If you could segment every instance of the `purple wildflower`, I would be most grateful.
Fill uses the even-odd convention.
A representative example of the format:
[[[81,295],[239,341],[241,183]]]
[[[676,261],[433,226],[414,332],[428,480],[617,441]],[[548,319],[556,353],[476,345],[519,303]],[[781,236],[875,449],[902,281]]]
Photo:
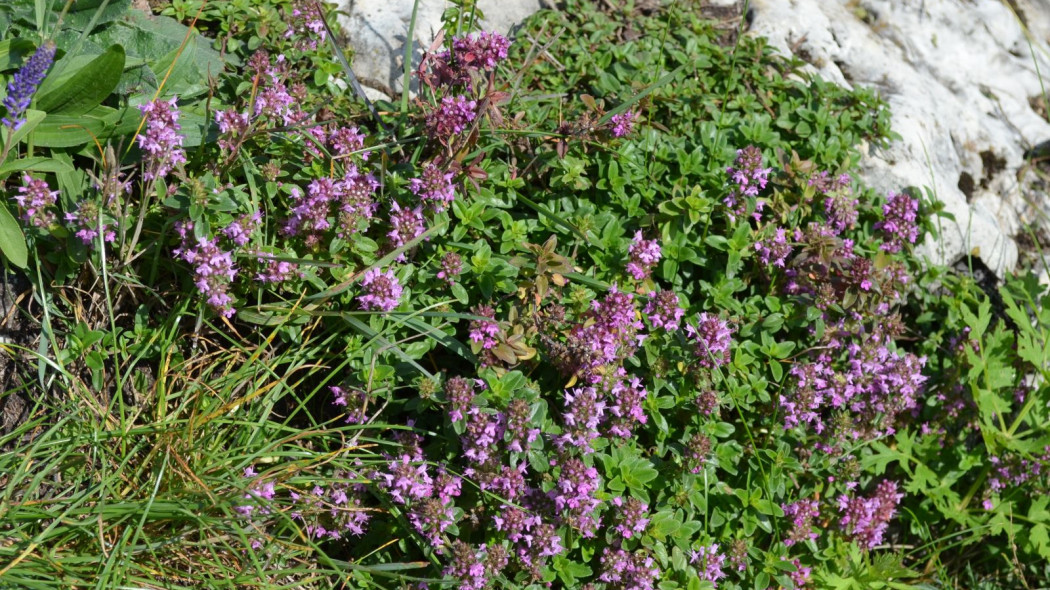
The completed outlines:
[[[55,222],[56,216],[50,209],[55,205],[59,191],[51,191],[46,181],[34,178],[26,174],[22,175],[23,186],[17,188],[18,194],[13,197],[22,212],[21,218],[31,226],[46,229]]]
[[[566,410],[563,415],[564,432],[558,439],[559,444],[575,447],[584,453],[594,452],[589,444],[600,436],[597,429],[604,415],[606,403],[599,398],[598,390],[594,387],[583,387],[573,389],[565,394],[565,402]]]
[[[634,109],[630,109],[621,113],[612,116],[609,121],[610,132],[614,137],[619,138],[629,135],[633,130],[639,115]]]
[[[453,377],[448,380],[445,385],[445,392],[447,400],[450,406],[448,413],[449,417],[452,422],[458,422],[463,420],[466,412],[472,407],[476,396],[475,387],[480,386],[484,389],[484,382],[479,380],[473,380],[460,377]]]
[[[250,123],[250,116],[246,113],[239,113],[233,110],[220,110],[215,113],[215,120],[222,135],[218,140],[218,144],[221,149],[227,151],[232,152],[236,147],[244,138]]]
[[[885,242],[880,246],[881,250],[892,253],[900,252],[905,243],[915,243],[918,236],[918,229],[916,221],[919,204],[917,200],[912,198],[905,194],[897,194],[890,191],[887,203],[883,207],[883,219],[875,224],[875,230],[881,230],[885,235]]]
[[[176,230],[182,239],[181,245],[173,251],[174,255],[191,265],[194,271],[195,284],[209,305],[218,313],[227,318],[234,316],[233,299],[228,290],[237,273],[237,269],[234,264],[232,254],[219,248],[216,239],[193,236],[193,222],[185,222],[177,225]]]
[[[652,269],[661,257],[661,250],[657,240],[645,240],[640,230],[635,233],[632,243],[629,248],[629,261],[626,266],[627,271],[635,280],[640,281],[649,277]]]
[[[330,178],[320,178],[314,180],[308,185],[306,195],[297,187],[292,187],[291,194],[294,205],[291,209],[291,215],[283,227],[283,232],[287,235],[306,234],[309,245],[315,245],[318,241],[321,233],[331,226],[328,217],[330,206],[339,196],[338,188],[335,181]]]
[[[690,553],[690,563],[697,566],[698,572],[700,579],[714,583],[717,588],[717,581],[725,576],[723,569],[725,559],[725,555],[720,552],[718,544],[713,544],[709,546],[702,546]],[[699,571],[702,566],[703,570]]]
[[[361,282],[365,292],[358,298],[361,309],[366,310],[391,311],[397,307],[402,293],[402,287],[392,269],[384,273],[377,268],[372,268],[365,272]]]
[[[497,337],[500,332],[499,324],[495,320],[495,311],[491,306],[485,305],[475,307],[471,310],[473,315],[482,317],[488,319],[480,320],[471,320],[469,326],[469,338],[472,343],[479,345],[479,349],[484,350],[489,350],[497,344]]]
[[[841,515],[840,526],[862,549],[871,549],[880,544],[889,522],[893,517],[900,500],[903,496],[898,490],[896,482],[889,480],[885,480],[879,483],[873,495],[868,498],[851,498],[842,494],[838,500]]]
[[[794,380],[794,386],[781,396],[780,406],[785,410],[785,430],[806,424],[818,435],[825,430],[824,416],[832,411],[849,411],[851,418],[848,431],[838,436],[851,440],[867,439],[880,435],[892,434],[898,416],[917,407],[922,386],[926,379],[921,373],[926,359],[893,351],[887,347],[888,337],[882,334],[860,334],[860,343],[836,340],[835,347],[846,349],[846,361],[838,362],[825,350],[810,362],[795,363],[790,372]]]
[[[178,132],[182,129],[178,123],[179,112],[176,106],[178,100],[174,97],[167,101],[158,99],[138,106],[145,118],[146,124],[146,132],[137,136],[139,146],[145,154],[145,168],[142,178],[147,181],[164,178],[174,166],[185,163],[186,159],[182,146],[183,138]]]
[[[488,584],[488,578],[483,557],[485,552],[477,550],[472,546],[457,539],[452,542],[450,561],[443,574],[459,580],[458,590],[483,590]]]
[[[729,327],[727,322],[716,316],[704,312],[699,315],[696,327],[686,324],[686,331],[695,344],[697,357],[701,366],[712,368],[721,366],[731,361],[730,350],[732,331]]]
[[[433,209],[437,211],[443,211],[455,198],[454,185],[452,181],[454,173],[444,171],[431,161],[424,166],[421,178],[413,178],[409,181],[411,191],[419,198]]]
[[[280,68],[269,65],[268,58],[260,58],[258,64],[260,72],[260,90],[255,98],[254,111],[255,116],[263,116],[286,125],[291,125],[301,118],[301,113],[296,107],[296,100],[286,85],[281,79]],[[278,64],[282,63],[281,56],[278,56]]]
[[[445,281],[450,285],[454,283],[454,278],[458,276],[462,271],[462,260],[459,254],[452,252],[448,252],[442,257],[441,264],[441,269],[437,274],[437,278]]]
[[[279,283],[290,279],[296,276],[297,265],[292,262],[280,260],[265,256],[260,256],[256,259],[262,265],[262,269],[256,274],[256,280],[263,283]]]
[[[794,559],[790,562],[795,566],[796,571],[789,573],[791,579],[796,590],[803,590],[810,580],[812,568],[803,566],[802,565],[799,559]]]
[[[498,33],[490,32],[482,32],[476,35],[453,38],[452,51],[444,50],[430,56],[424,63],[429,63],[433,74],[423,73],[421,64],[420,78],[428,84],[441,86],[458,85],[466,86],[470,84],[473,73],[494,68],[501,61],[507,57],[510,41]]]
[[[328,135],[327,141],[330,150],[335,158],[344,158],[354,153],[358,153],[363,161],[367,161],[370,154],[368,151],[364,151],[364,145],[365,135],[355,126],[348,127],[340,127]]]
[[[346,416],[346,422],[353,424],[363,424],[367,418],[366,413],[366,409],[369,398],[367,392],[359,388],[351,388],[348,390],[338,386],[330,386],[329,389],[333,396],[332,404],[338,406],[345,408]]]
[[[422,208],[418,206],[412,209],[402,208],[396,201],[391,204],[390,221],[393,229],[386,235],[390,238],[392,245],[396,248],[403,246],[420,235],[426,230],[425,221],[422,212]],[[401,261],[405,260],[405,255],[401,254],[397,259]]]
[[[475,463],[480,464],[485,463],[498,452],[497,445],[503,440],[505,431],[505,416],[498,412],[487,412],[476,406],[472,406],[467,411],[467,418],[466,431],[461,438],[463,449],[463,456]]]
[[[247,244],[250,239],[250,235],[255,228],[260,226],[262,222],[262,218],[260,212],[256,212],[243,215],[228,226],[223,231],[224,235],[233,242],[236,246],[243,246]]]
[[[373,196],[379,185],[378,180],[371,174],[364,174],[359,171],[356,166],[349,166],[339,186],[340,190],[338,205],[337,235],[342,238],[357,232],[367,225],[376,212],[376,205]]]
[[[56,48],[53,42],[48,41],[37,47],[33,54],[13,76],[7,87],[7,95],[2,103],[8,114],[2,120],[2,124],[14,131],[18,130],[26,121],[25,113],[28,108],[37,89],[45,77],[54,59]]]
[[[858,200],[854,198],[848,185],[844,188],[826,194],[824,205],[828,224],[834,231],[836,235],[854,227],[858,218]]]
[[[518,398],[511,401],[508,405],[506,414],[507,418],[506,430],[507,434],[507,448],[512,451],[521,453],[535,441],[541,430],[534,428],[530,428],[531,407],[525,400]]]
[[[670,332],[677,330],[686,311],[680,307],[680,297],[672,291],[661,290],[649,293],[649,299],[644,310],[653,328],[661,328]]]
[[[746,199],[757,197],[760,191],[766,187],[772,168],[762,168],[763,157],[761,152],[756,146],[749,146],[738,151],[734,166],[726,168],[730,179],[735,185],[724,201],[731,219],[744,215],[747,209]],[[761,211],[761,205],[756,204],[756,209]]]
[[[619,368],[617,378],[610,390],[611,402],[608,407],[609,421],[609,433],[622,438],[630,438],[635,424],[645,424],[648,420],[642,405],[647,395],[647,391],[638,377],[627,378],[626,373],[623,368]]]
[[[502,35],[496,32],[483,31],[474,35],[453,38],[453,56],[459,66],[468,68],[481,69],[493,69],[501,61],[507,58],[510,41]]]
[[[688,468],[691,473],[696,474],[700,473],[703,469],[711,452],[711,441],[709,437],[699,433],[693,435],[687,443],[685,447],[684,459]]]
[[[592,301],[592,308],[570,332],[570,339],[584,348],[588,353],[587,358],[578,359],[579,363],[578,369],[589,379],[596,376],[595,370],[602,366],[616,363],[633,354],[641,340],[637,332],[645,326],[636,317],[637,311],[633,301],[633,295],[620,292],[614,285],[602,301]]]
[[[464,95],[453,97],[443,97],[440,104],[426,115],[426,124],[430,137],[446,145],[452,136],[461,133],[476,117],[477,102],[473,100],[468,100]]]
[[[642,550],[631,553],[619,547],[605,547],[601,559],[601,573],[598,580],[605,583],[608,590],[653,590],[659,577],[660,570],[655,564],[653,558]]]
[[[596,513],[602,502],[594,496],[600,486],[600,479],[597,469],[586,465],[583,461],[577,458],[570,458],[563,461],[556,486],[549,494],[559,512],[563,512],[566,523],[579,530],[584,537],[593,537],[600,522]]]
[[[433,481],[427,472],[427,466],[421,459],[408,454],[404,454],[397,458],[391,459],[385,471],[380,471],[375,474],[375,479],[383,489],[389,493],[391,497],[396,503],[404,505],[411,501],[425,499],[433,495]]]
[[[84,200],[80,203],[75,212],[66,212],[65,217],[66,222],[76,224],[76,230],[75,234],[86,246],[92,246],[101,233],[104,242],[111,243],[115,241],[116,235],[111,222],[105,220],[99,206],[93,201]]]
[[[816,539],[819,535],[812,530],[812,521],[819,516],[818,502],[814,499],[803,499],[792,503],[783,505],[782,508],[787,516],[792,519],[792,528],[784,542],[788,546],[808,540]]]
[[[626,501],[622,498],[618,496],[612,499],[612,504],[619,509],[619,523],[615,528],[626,540],[636,536],[640,536],[646,529],[651,519],[646,518],[648,508],[646,504],[630,496]]]
[[[772,265],[783,268],[785,265],[785,261],[792,251],[792,247],[788,241],[788,232],[783,228],[778,228],[774,235],[758,242],[755,245],[759,260],[764,265]]]

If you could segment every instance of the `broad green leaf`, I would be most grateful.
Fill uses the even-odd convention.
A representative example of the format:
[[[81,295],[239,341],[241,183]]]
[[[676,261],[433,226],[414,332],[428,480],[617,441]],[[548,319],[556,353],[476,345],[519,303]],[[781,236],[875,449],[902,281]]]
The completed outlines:
[[[28,135],[45,117],[46,113],[33,109],[27,109],[25,114],[26,120],[21,127],[8,137],[8,128],[5,126],[0,126],[0,144],[7,145],[9,149],[15,145]]]
[[[26,57],[32,54],[35,50],[35,46],[30,40],[23,38],[12,38],[0,42],[0,71],[5,71],[20,67]]]
[[[11,263],[20,268],[26,268],[28,263],[28,251],[25,238],[18,223],[6,206],[0,204],[0,250]]]
[[[119,45],[113,45],[102,54],[77,71],[65,82],[37,98],[37,108],[51,114],[57,114],[69,116],[85,114],[101,104],[115,89],[122,75],[126,56],[123,48]]]
[[[51,158],[37,156],[4,162],[0,167],[0,179],[4,178],[13,172],[29,170],[43,172],[52,172],[56,173],[72,171],[74,169],[67,164],[58,161]]]
[[[84,145],[101,139],[106,133],[109,126],[106,121],[95,116],[79,115],[75,116],[67,115],[48,115],[33,132],[32,137],[34,144],[41,147],[62,148]],[[98,114],[104,114],[101,110]]]

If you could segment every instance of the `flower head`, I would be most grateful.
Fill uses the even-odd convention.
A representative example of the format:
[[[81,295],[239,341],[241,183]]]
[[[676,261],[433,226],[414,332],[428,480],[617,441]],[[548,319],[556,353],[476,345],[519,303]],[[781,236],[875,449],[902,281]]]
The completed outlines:
[[[645,240],[640,230],[635,233],[633,241],[628,250],[629,260],[626,266],[628,273],[636,280],[640,281],[649,277],[652,269],[661,258],[661,249],[657,240]]]
[[[44,229],[48,228],[56,219],[55,213],[51,209],[56,203],[58,191],[51,191],[46,181],[32,177],[27,174],[23,174],[23,186],[17,188],[17,194],[14,198],[22,212],[21,218],[32,226]]]
[[[699,315],[696,327],[690,324],[686,326],[686,331],[695,344],[697,357],[701,366],[714,368],[730,362],[730,350],[732,331],[725,320],[705,312]]]
[[[402,287],[393,271],[382,272],[377,268],[372,268],[365,272],[361,282],[365,292],[357,298],[361,309],[366,310],[391,311],[397,307],[402,293]]]
[[[163,178],[170,172],[173,167],[186,162],[185,154],[182,148],[183,138],[179,133],[181,128],[178,123],[179,113],[176,105],[177,99],[174,97],[167,101],[158,99],[139,106],[140,111],[145,115],[146,125],[146,132],[137,136],[139,146],[145,154],[145,168],[142,177],[147,181]]]
[[[53,42],[48,41],[38,47],[34,53],[15,74],[7,87],[7,95],[2,104],[7,110],[7,115],[2,120],[3,125],[8,127],[13,131],[19,129],[26,121],[25,113],[28,108],[37,89],[46,76],[48,70],[52,64],[55,56],[56,48]]]
[[[905,194],[897,194],[890,191],[888,201],[883,207],[883,219],[875,224],[875,229],[881,230],[885,237],[880,249],[892,253],[900,252],[905,243],[915,243],[918,236],[918,229],[916,221],[919,204],[917,200],[912,198]]]

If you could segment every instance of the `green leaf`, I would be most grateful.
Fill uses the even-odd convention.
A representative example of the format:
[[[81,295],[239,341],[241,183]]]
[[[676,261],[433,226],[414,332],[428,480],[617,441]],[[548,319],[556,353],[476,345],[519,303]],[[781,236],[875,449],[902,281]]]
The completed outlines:
[[[0,71],[7,71],[21,66],[26,56],[30,55],[35,51],[35,47],[33,43],[27,39],[23,38],[13,38],[0,42]]]
[[[592,572],[591,568],[584,564],[581,564],[559,555],[554,558],[553,563],[554,570],[558,572],[558,576],[568,589],[576,586],[576,580],[583,577],[590,576]]]
[[[26,120],[21,127],[8,137],[9,131],[6,126],[0,126],[0,144],[8,146],[9,149],[18,143],[31,132],[44,120],[46,113],[33,109],[27,109],[25,114]]]
[[[106,121],[96,116],[86,115],[56,115],[50,114],[37,126],[32,135],[32,140],[35,145],[42,147],[61,148],[85,145],[103,137],[106,133],[108,126]],[[97,110],[97,115],[104,115],[105,111]]]
[[[20,268],[26,268],[28,263],[28,251],[25,238],[18,223],[6,206],[0,204],[0,250],[11,263]]]
[[[115,89],[123,73],[126,56],[123,48],[119,45],[113,45],[102,54],[77,71],[66,81],[37,98],[37,108],[50,114],[59,114],[69,116],[85,114],[101,104]]]
[[[0,165],[0,179],[4,178],[13,172],[30,170],[34,171],[59,173],[66,172],[72,172],[74,168],[64,163],[51,158],[41,157],[30,157],[6,162]]]

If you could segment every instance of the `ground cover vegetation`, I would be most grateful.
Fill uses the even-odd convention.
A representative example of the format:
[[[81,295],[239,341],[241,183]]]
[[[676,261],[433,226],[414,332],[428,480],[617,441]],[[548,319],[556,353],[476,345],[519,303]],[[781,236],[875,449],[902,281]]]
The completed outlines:
[[[415,93],[367,105],[359,99],[330,7],[308,2],[159,2],[149,16],[122,0],[16,1],[1,6],[0,244],[11,284],[27,284],[6,324],[0,405],[0,586],[24,588],[713,588],[1036,588],[1050,584],[1049,434],[1045,288],[1026,276],[986,292],[966,276],[923,263],[913,248],[939,227],[936,197],[915,189],[879,195],[851,176],[861,146],[891,141],[887,108],[871,90],[848,91],[811,77],[757,39],[703,17],[701,3],[678,2],[659,8],[571,0],[526,22],[513,40],[476,29],[478,14],[470,2],[452,2],[442,36],[404,74]]]

